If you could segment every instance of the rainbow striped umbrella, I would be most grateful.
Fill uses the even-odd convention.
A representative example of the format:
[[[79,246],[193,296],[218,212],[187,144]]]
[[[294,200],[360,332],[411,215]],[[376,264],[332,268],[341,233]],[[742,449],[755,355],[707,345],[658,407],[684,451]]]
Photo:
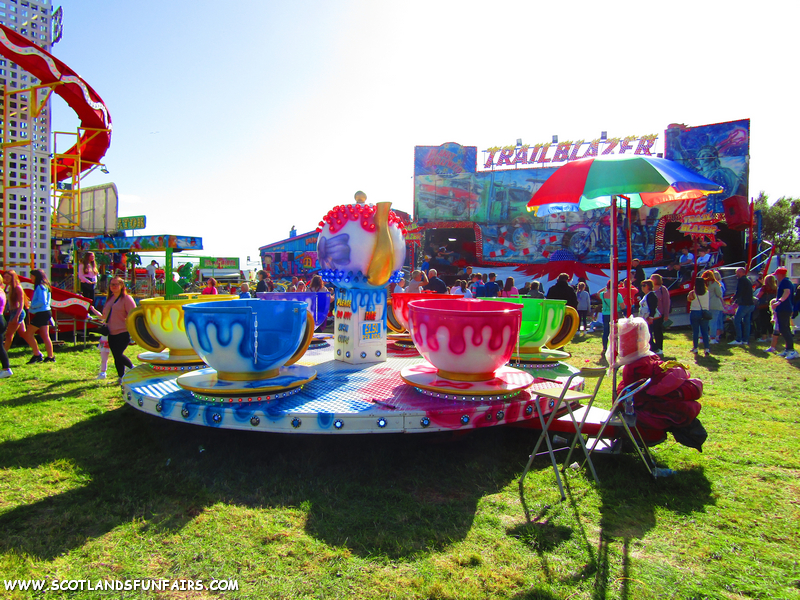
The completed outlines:
[[[535,193],[527,205],[528,210],[541,215],[568,210],[589,210],[617,205],[617,197],[623,197],[633,209],[643,205],[652,206],[667,202],[697,198],[722,191],[722,186],[672,161],[651,156],[615,156],[606,158],[595,157],[570,162],[556,170]],[[617,210],[611,210],[611,252],[610,263],[612,290],[617,290],[618,256],[618,244],[616,239],[617,219]],[[613,293],[610,349],[612,360],[616,355],[616,340],[615,331],[618,312],[617,295]],[[630,222],[627,233],[629,250],[630,248]],[[628,254],[628,270],[630,278],[630,250]]]
[[[667,202],[691,199],[722,191],[722,186],[670,160],[649,156],[623,156],[604,158],[589,158],[570,162],[556,170],[544,183],[527,204],[529,210],[537,210],[537,214],[567,210],[589,210],[610,206],[612,195],[623,195],[630,198],[632,209],[643,205],[652,206]],[[549,205],[553,208],[535,209]]]

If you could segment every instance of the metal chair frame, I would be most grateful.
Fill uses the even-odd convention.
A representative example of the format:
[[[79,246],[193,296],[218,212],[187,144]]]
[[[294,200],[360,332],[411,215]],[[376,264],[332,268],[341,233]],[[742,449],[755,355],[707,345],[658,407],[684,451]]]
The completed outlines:
[[[562,407],[566,407],[575,428],[575,435],[571,443],[569,456],[578,442],[584,452],[595,482],[599,483],[598,477],[591,461],[589,452],[581,434],[581,430],[585,422],[586,416],[579,423],[575,417],[572,407],[573,402],[581,400],[588,400],[586,407],[587,415],[595,399],[606,373],[606,368],[590,368],[586,367],[571,375],[562,386],[536,390],[536,396],[553,399],[552,410],[546,422],[541,411],[537,411],[542,430],[540,435],[525,467],[519,481],[520,494],[527,518],[530,520],[530,514],[524,502],[524,480],[543,441],[546,442],[556,480],[561,494],[561,501],[566,499],[563,486],[557,465],[552,444],[548,435],[549,429],[557,414],[561,411]],[[591,393],[572,391],[571,386],[573,381],[577,376],[586,379],[598,379]]]
[[[651,379],[647,378],[632,383],[625,387],[613,403],[610,413],[603,423],[581,467],[588,461],[591,466],[590,454],[595,450],[603,432],[615,416],[618,416],[628,438],[634,447],[651,476],[656,477],[656,466],[651,454],[638,428],[635,411],[631,414],[625,414],[624,405],[627,399],[633,396],[650,384]],[[639,441],[634,438],[633,431],[635,431]]]

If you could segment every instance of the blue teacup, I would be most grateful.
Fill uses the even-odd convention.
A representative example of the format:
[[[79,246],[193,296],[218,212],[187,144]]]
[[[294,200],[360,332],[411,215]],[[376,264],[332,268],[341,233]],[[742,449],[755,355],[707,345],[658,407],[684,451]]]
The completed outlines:
[[[257,292],[257,298],[264,300],[278,300],[283,301],[287,300],[307,302],[310,310],[314,318],[315,329],[326,323],[331,301],[331,297],[329,291],[317,292],[305,291],[307,292]]]
[[[184,305],[184,317],[187,337],[196,353],[211,367],[216,370],[218,380],[247,381],[266,379],[278,376],[280,367],[293,364],[304,354],[313,337],[314,321],[306,302],[250,299],[220,302],[207,302]]]

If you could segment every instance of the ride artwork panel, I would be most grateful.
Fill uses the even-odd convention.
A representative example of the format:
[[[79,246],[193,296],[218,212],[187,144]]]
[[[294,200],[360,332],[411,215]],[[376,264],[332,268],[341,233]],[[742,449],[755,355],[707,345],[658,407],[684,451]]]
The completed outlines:
[[[321,267],[317,254],[316,245],[318,239],[316,230],[285,239],[259,248],[262,268],[272,279],[289,278],[293,276],[303,276],[310,277],[317,273]]]
[[[449,177],[428,174],[415,176],[415,212],[418,223],[472,222],[478,225],[482,236],[483,260],[497,262],[533,264],[559,260],[576,260],[598,264],[607,262],[610,249],[610,216],[608,210],[559,213],[540,217],[526,209],[526,203],[558,167],[546,167],[460,174]],[[653,260],[655,252],[656,229],[660,218],[673,212],[677,207],[666,205],[659,208],[642,208],[631,213],[633,255],[643,260]],[[621,232],[627,221],[622,213],[619,221]],[[622,255],[626,255],[626,249],[620,248]]]
[[[480,224],[483,241],[483,256],[486,261],[531,264],[565,260],[575,260],[589,264],[602,264],[607,263],[611,248],[611,220],[608,208],[588,211],[555,213],[544,217],[522,216],[507,224]],[[655,247],[656,231],[661,208],[646,208],[631,210],[631,234],[632,256],[646,261],[655,259]],[[618,239],[625,239],[627,220],[624,211],[620,210],[618,220]],[[627,248],[623,245],[619,248],[620,258],[627,259]]]
[[[723,186],[723,192],[709,196],[706,212],[713,213],[724,213],[723,200],[736,195],[748,198],[750,119],[743,120],[692,127],[681,125],[670,125],[666,131],[665,157],[681,164],[687,168]]]
[[[561,165],[553,164],[538,167],[498,169],[476,172],[471,148],[450,143],[440,146],[415,147],[414,210],[418,225],[434,224],[438,228],[447,227],[449,223],[473,223],[480,231],[481,260],[486,262],[516,264],[538,264],[556,261],[577,261],[587,264],[607,264],[611,251],[611,220],[609,209],[554,213],[547,216],[528,211],[526,204]],[[747,194],[747,161],[749,149],[749,119],[735,122],[695,127],[672,125],[667,131],[667,156],[724,187],[725,192],[712,199],[691,199],[631,210],[631,255],[645,262],[662,259],[662,249],[657,248],[657,235],[667,222],[681,220],[676,216],[723,212],[722,200],[730,195]],[[626,240],[628,217],[621,209],[618,220],[618,239]],[[619,247],[620,260],[627,260],[627,243]]]

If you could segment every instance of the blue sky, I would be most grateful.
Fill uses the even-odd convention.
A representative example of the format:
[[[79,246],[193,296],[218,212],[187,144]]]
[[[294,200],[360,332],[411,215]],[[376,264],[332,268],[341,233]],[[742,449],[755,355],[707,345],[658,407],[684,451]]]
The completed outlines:
[[[292,224],[301,232],[311,230],[332,205],[351,202],[355,190],[365,190],[370,202],[391,201],[395,207],[412,213],[413,146],[455,142],[479,147],[549,141],[554,133],[562,139],[593,139],[604,129],[611,137],[660,133],[672,122],[691,126],[751,118],[750,194],[800,197],[800,183],[789,160],[800,129],[796,115],[798,80],[786,70],[797,61],[795,19],[778,16],[767,2],[526,2],[306,0],[216,2],[64,0],[64,38],[52,52],[87,80],[107,104],[115,131],[105,161],[111,174],[92,173],[83,186],[115,181],[120,191],[120,216],[147,215],[147,233],[202,236],[206,255],[256,257],[258,247],[287,237]],[[59,98],[54,101],[54,129],[73,131],[78,119]]]

